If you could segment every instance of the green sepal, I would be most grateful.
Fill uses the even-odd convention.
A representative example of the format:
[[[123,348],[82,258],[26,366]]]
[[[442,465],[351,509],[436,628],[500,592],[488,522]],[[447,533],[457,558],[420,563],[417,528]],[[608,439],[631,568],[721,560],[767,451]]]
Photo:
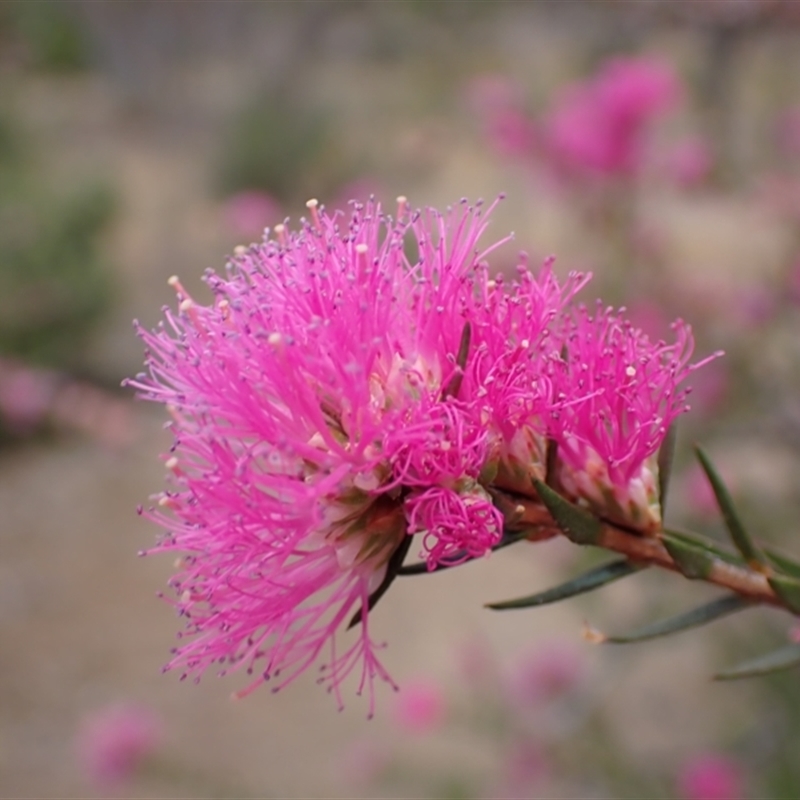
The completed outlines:
[[[715,558],[708,550],[679,538],[664,534],[660,539],[683,575],[690,579],[706,579],[709,575],[713,566]]]
[[[783,670],[800,665],[800,644],[792,644],[766,654],[741,663],[735,667],[719,672],[714,676],[714,680],[732,680],[763,675]]]
[[[764,551],[774,567],[785,574],[796,578],[800,578],[800,564],[781,553],[770,548],[764,548]]]
[[[731,497],[724,483],[709,458],[700,446],[695,446],[695,451],[712,487],[718,504],[722,513],[725,524],[733,542],[748,564],[753,565],[763,565],[767,563],[763,554],[754,543],[741,522],[736,511]]]
[[[783,602],[787,609],[796,614],[800,614],[800,580],[795,578],[783,575],[774,575],[768,578],[768,581],[775,593]]]
[[[538,479],[534,479],[533,483],[537,493],[559,527],[567,537],[576,544],[585,545],[594,545],[598,543],[602,530],[602,523],[590,512],[571,503]]]
[[[673,422],[668,429],[665,437],[659,449],[657,458],[658,472],[659,502],[662,521],[664,518],[667,498],[674,457],[677,435],[677,424]]]
[[[643,627],[627,635],[605,637],[605,641],[618,644],[624,644],[637,642],[679,632],[703,625],[714,620],[747,608],[753,605],[752,601],[735,594],[727,594],[707,604],[667,619],[659,621]]]
[[[512,600],[486,604],[486,607],[495,610],[535,607],[555,602],[588,592],[636,572],[644,566],[630,562],[626,559],[620,559],[599,566],[553,588],[528,596]]]

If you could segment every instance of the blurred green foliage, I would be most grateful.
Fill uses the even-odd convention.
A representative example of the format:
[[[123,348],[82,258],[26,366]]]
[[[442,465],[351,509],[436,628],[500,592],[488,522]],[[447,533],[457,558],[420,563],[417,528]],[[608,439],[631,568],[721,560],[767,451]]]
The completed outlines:
[[[86,336],[110,299],[110,284],[98,250],[98,236],[111,218],[114,204],[110,188],[100,185],[79,186],[62,195],[42,186],[29,160],[25,158],[21,138],[6,119],[0,119],[0,354],[13,356],[32,363],[68,368],[80,363],[81,349]]]

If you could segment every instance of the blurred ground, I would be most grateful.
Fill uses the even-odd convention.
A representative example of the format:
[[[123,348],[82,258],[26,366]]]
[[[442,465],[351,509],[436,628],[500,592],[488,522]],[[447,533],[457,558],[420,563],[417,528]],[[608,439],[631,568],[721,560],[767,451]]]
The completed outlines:
[[[479,136],[456,134],[469,124],[463,98],[453,93],[473,74],[501,71],[548,86],[571,73],[600,21],[612,43],[617,17],[604,21],[595,12],[554,14],[530,4],[503,3],[500,13],[483,8],[394,14],[380,3],[279,3],[71,3],[91,39],[96,66],[85,73],[52,74],[19,68],[12,53],[0,56],[3,98],[38,148],[41,173],[57,188],[88,174],[111,180],[119,210],[102,244],[115,281],[113,311],[101,322],[81,360],[88,371],[114,381],[139,371],[142,351],[129,322],[135,317],[152,327],[172,294],[165,281],[174,273],[202,297],[201,271],[220,266],[237,241],[225,223],[215,183],[222,141],[232,118],[264,85],[280,85],[325,102],[351,157],[369,164],[388,200],[403,192],[416,205],[509,193],[490,230],[499,236],[515,228],[518,244],[538,258],[556,250],[565,265],[587,256],[574,244],[575,229],[551,198],[531,195],[526,177],[489,159]],[[159,674],[179,625],[167,605],[155,599],[171,571],[165,558],[136,558],[156,532],[134,512],[163,482],[158,453],[167,447],[160,410],[136,406],[133,444],[113,451],[74,433],[8,449],[0,457],[0,710],[0,797],[83,797],[92,793],[75,760],[73,738],[85,712],[122,698],[148,705],[163,715],[167,731],[162,766],[137,782],[130,797],[354,797],[346,756],[352,741],[380,740],[391,753],[408,746],[393,728],[389,687],[380,689],[377,719],[366,721],[366,707],[354,699],[342,714],[308,674],[276,697],[264,689],[235,704],[228,697],[241,683],[207,676],[198,688]],[[455,684],[455,653],[462,644],[476,640],[503,658],[552,637],[579,639],[583,616],[618,626],[640,619],[641,584],[609,587],[602,606],[578,602],[536,612],[493,616],[481,603],[527,593],[551,583],[571,557],[556,544],[513,548],[452,573],[401,580],[375,613],[375,628],[389,644],[385,661],[398,683],[425,672]],[[595,692],[616,710],[615,733],[641,765],[666,763],[718,737],[724,708],[726,725],[745,724],[729,706],[747,697],[747,690],[708,689],[704,678],[713,667],[708,649],[697,639],[690,650],[660,645],[624,657],[584,645]],[[760,222],[748,204],[705,196],[677,210],[664,200],[664,214],[676,216],[673,259],[691,273],[699,264],[740,276],[759,269],[781,245],[781,233]],[[481,770],[489,758],[474,741],[439,738],[413,752],[422,767],[467,758]],[[654,47],[693,59],[695,38],[666,28],[648,34]],[[634,22],[618,35],[636,40]],[[696,714],[700,695],[709,713]],[[285,210],[297,219],[301,204]],[[702,595],[687,585],[686,598]]]

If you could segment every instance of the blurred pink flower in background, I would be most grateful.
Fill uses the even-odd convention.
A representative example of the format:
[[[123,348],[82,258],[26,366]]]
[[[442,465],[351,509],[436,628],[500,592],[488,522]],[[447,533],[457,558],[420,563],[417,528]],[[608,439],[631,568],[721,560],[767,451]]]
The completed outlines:
[[[785,110],[778,118],[776,122],[775,137],[776,144],[782,155],[793,157],[800,157],[800,106],[796,106]]]
[[[707,182],[714,167],[714,154],[708,142],[702,136],[689,136],[678,142],[666,153],[665,162],[665,168],[669,177],[681,188],[694,188]]]
[[[502,766],[502,774],[499,784],[489,796],[496,798],[506,800],[510,798],[531,798],[533,787],[547,779],[550,770],[546,756],[540,744],[527,738],[514,741],[507,750]]]
[[[679,772],[677,783],[679,796],[685,800],[735,800],[742,797],[742,787],[743,779],[739,765],[727,756],[709,753],[692,757],[683,764]]]
[[[653,121],[675,105],[682,94],[682,87],[671,65],[656,57],[619,57],[607,60],[593,78],[566,86],[558,96],[544,124],[545,143],[557,165],[575,176],[604,176],[631,177],[641,170],[646,152],[645,134]]]
[[[29,367],[18,361],[6,358],[0,358],[0,419],[4,425],[14,433],[23,434],[28,433],[41,424],[48,413],[59,383],[59,376],[53,371]]]
[[[129,703],[108,705],[84,717],[78,732],[77,745],[78,756],[88,779],[100,790],[119,788],[129,782],[147,757],[153,754],[160,744],[162,737],[162,725],[156,714],[148,708]]]
[[[283,215],[280,204],[274,197],[262,191],[253,190],[239,192],[227,198],[223,206],[223,212],[226,224],[236,236],[248,239],[260,239],[265,227],[274,225],[280,222]]]
[[[730,376],[727,364],[724,359],[717,359],[703,370],[694,373],[689,403],[695,417],[706,416],[717,413],[729,395],[730,385]]]
[[[496,152],[505,157],[518,158],[530,157],[535,151],[538,139],[537,123],[524,111],[523,94],[519,86],[506,77],[498,75],[486,75],[474,79],[468,87],[468,101],[473,111],[480,119],[485,137]]]
[[[433,680],[428,678],[418,678],[406,683],[399,692],[396,698],[394,706],[394,718],[397,724],[408,733],[420,735],[429,733],[437,729],[443,724],[446,714],[446,700],[441,686]]]
[[[535,651],[524,654],[512,665],[508,673],[506,686],[511,704],[516,708],[531,708],[558,697],[572,690],[580,681],[583,671],[583,664],[579,652],[574,645],[560,641],[545,642]]]
[[[679,481],[681,493],[688,508],[692,513],[705,517],[719,516],[720,511],[713,490],[702,468],[698,463],[694,462],[680,475]],[[723,480],[731,493],[735,493],[737,486],[737,480],[724,466],[716,465]]]
[[[378,782],[389,764],[388,752],[384,749],[380,749],[373,739],[360,739],[351,743],[342,756],[340,764],[340,769],[343,779],[352,787],[365,789]]]

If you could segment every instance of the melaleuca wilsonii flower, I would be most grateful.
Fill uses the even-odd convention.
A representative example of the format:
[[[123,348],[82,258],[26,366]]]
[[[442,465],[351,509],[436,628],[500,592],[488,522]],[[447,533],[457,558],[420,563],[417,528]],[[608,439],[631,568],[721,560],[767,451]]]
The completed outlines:
[[[672,422],[688,409],[687,398],[690,390],[680,385],[694,370],[721,354],[717,353],[699,362],[690,363],[694,345],[690,327],[680,319],[672,324],[676,342],[652,341],[618,312],[598,305],[594,314],[581,305],[565,318],[561,335],[562,352],[551,375],[554,389],[548,431],[558,446],[557,480],[567,495],[587,505],[601,517],[645,533],[656,532],[662,524],[659,500],[657,454]]]
[[[380,593],[417,532],[430,567],[486,553],[501,537],[503,520],[478,478],[494,447],[485,417],[480,381],[491,387],[492,359],[498,359],[496,333],[476,323],[474,348],[458,359],[481,293],[475,287],[487,278],[476,242],[486,225],[480,209],[460,206],[445,216],[433,211],[411,214],[401,202],[397,221],[383,215],[377,204],[356,205],[351,216],[328,215],[311,203],[312,216],[295,233],[280,224],[261,245],[237,249],[224,274],[206,274],[214,300],[205,306],[191,298],[175,278],[178,307],[155,332],[139,331],[148,348],[149,375],[132,382],[146,398],[168,405],[175,442],[166,460],[171,484],[149,515],[168,531],[154,551],[185,552],[172,585],[188,628],[169,665],[197,675],[212,665],[222,673],[241,668],[254,676],[242,694],[269,679],[278,689],[319,659],[324,662],[323,680],[338,696],[340,684],[355,668],[360,688],[371,692],[375,676],[390,680],[379,659],[368,621],[371,599]],[[357,612],[361,625],[356,640],[341,648],[335,634]],[[464,400],[467,382],[479,401]],[[409,238],[419,255],[406,257]]]
[[[559,441],[564,487],[579,498],[594,497],[580,488],[591,454],[611,459],[600,481],[627,488],[657,444],[655,434],[623,460],[585,433],[583,403],[597,404],[602,380],[583,385],[563,357],[564,347],[580,356],[583,339],[607,337],[588,317],[569,318],[568,303],[588,278],[576,273],[559,283],[549,262],[534,276],[523,262],[514,280],[493,276],[485,259],[501,242],[480,250],[487,214],[463,203],[447,212],[410,212],[402,197],[394,220],[375,203],[354,204],[350,213],[327,214],[314,200],[296,232],[278,224],[259,245],[237,248],[224,273],[207,272],[205,279],[214,299],[203,305],[172,278],[179,305],[154,332],[142,331],[149,371],[131,382],[145,398],[167,405],[175,444],[165,458],[170,486],[146,514],[166,530],[153,552],[179,552],[173,602],[187,624],[168,667],[197,678],[210,667],[221,674],[239,670],[251,675],[239,697],[268,681],[276,691],[312,665],[320,665],[320,680],[341,700],[341,684],[354,672],[358,692],[367,691],[373,711],[375,678],[391,682],[372,634],[369,611],[394,578],[414,538],[429,570],[488,554],[501,540],[505,519],[494,502],[497,489],[536,499],[532,480],[545,478],[547,440]],[[684,378],[684,367],[658,379],[660,388]],[[622,326],[623,350],[639,346],[629,327]],[[644,423],[634,415],[623,426]],[[354,620],[358,632],[343,632]],[[680,400],[667,405],[677,414]]]

